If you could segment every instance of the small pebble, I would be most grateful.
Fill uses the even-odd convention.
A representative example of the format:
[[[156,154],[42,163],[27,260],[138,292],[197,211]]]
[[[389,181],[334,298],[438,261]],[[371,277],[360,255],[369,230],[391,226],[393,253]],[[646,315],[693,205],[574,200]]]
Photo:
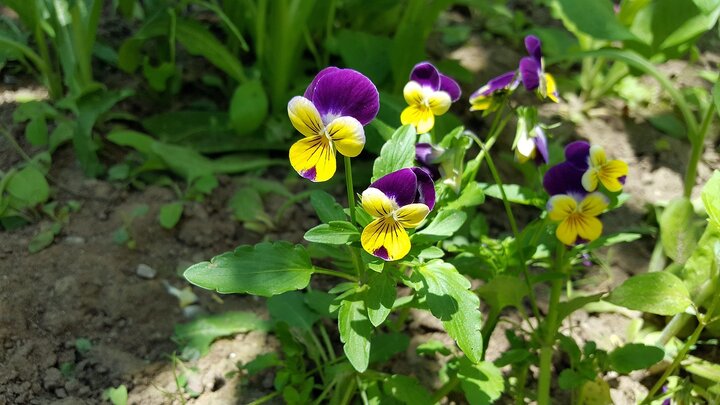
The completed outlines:
[[[55,390],[55,395],[59,398],[63,398],[67,397],[67,393],[65,389],[63,388],[59,388]]]
[[[151,267],[145,264],[139,264],[136,270],[136,275],[137,275],[142,278],[147,279],[153,279],[157,276],[157,271]]]
[[[74,245],[81,245],[85,243],[85,239],[83,237],[77,236],[68,236],[64,238],[64,242],[67,244]]]

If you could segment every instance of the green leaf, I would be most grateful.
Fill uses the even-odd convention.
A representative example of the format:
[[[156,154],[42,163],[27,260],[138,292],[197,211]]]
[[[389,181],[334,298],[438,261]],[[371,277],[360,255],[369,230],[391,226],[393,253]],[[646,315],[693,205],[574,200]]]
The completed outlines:
[[[254,330],[263,331],[267,331],[270,329],[267,321],[261,319],[255,314],[251,312],[239,311],[230,311],[221,314],[213,315],[200,318],[188,323],[175,325],[173,339],[180,345],[187,349],[196,350],[202,356],[208,352],[210,344],[217,338],[250,331]]]
[[[544,197],[540,194],[529,188],[515,184],[504,184],[503,189],[509,202],[525,205],[529,205],[541,208],[544,208],[546,202]],[[495,184],[489,185],[484,183],[480,183],[483,187],[485,195],[498,199],[502,199],[502,194],[499,187]]]
[[[599,293],[592,295],[575,297],[567,301],[558,304],[558,322],[562,320],[577,310],[581,309],[586,305],[593,302],[599,301],[605,293]]]
[[[672,0],[654,0],[646,7],[640,10],[634,19],[631,29],[634,34],[641,39],[645,46],[649,47],[648,57],[670,48],[686,45],[713,27],[717,21],[720,11],[719,7],[707,14],[692,2],[679,2]]]
[[[414,377],[399,375],[392,375],[383,380],[383,389],[386,394],[407,405],[429,405],[433,404],[431,393]]]
[[[12,175],[6,184],[5,191],[11,195],[18,202],[11,201],[11,206],[18,208],[31,207],[44,202],[49,198],[50,189],[43,173],[34,166],[28,166]]]
[[[473,364],[464,357],[460,361],[460,366],[458,370],[458,377],[461,382],[461,387],[469,403],[479,405],[490,404],[499,398],[504,390],[504,381],[501,371],[492,362],[483,361],[477,364]]]
[[[715,254],[716,245],[720,244],[720,228],[712,226],[707,226],[696,248],[686,262],[678,275],[684,282],[691,294],[691,296],[695,296],[701,286],[715,274],[714,265],[716,261]]]
[[[326,192],[321,190],[314,190],[310,196],[310,201],[318,216],[318,217],[322,222],[327,223],[331,221],[343,221],[347,219],[347,217],[342,207],[338,204],[333,196]]]
[[[336,245],[341,245],[360,240],[360,234],[356,226],[346,221],[331,221],[326,224],[321,224],[307,231],[304,236],[304,239],[310,242],[331,244]]]
[[[581,1],[571,0],[559,0],[558,2],[566,19],[579,31],[588,35],[595,39],[606,40],[621,40],[633,39],[634,35],[624,26],[618,20],[613,9],[612,3],[606,0],[585,0]]]
[[[242,366],[242,369],[246,370],[249,376],[253,376],[259,373],[272,367],[278,366],[282,365],[282,362],[278,356],[278,354],[274,352],[269,353],[261,354],[254,359],[247,363]]]
[[[517,308],[521,307],[523,298],[528,295],[528,290],[527,286],[520,278],[506,275],[497,275],[484,285],[478,289],[478,293],[481,298],[492,307],[493,311],[499,311],[508,306],[513,306]]]
[[[371,341],[370,363],[385,363],[397,354],[406,352],[411,340],[407,334],[398,332],[392,332],[390,333],[383,333],[372,336]]]
[[[689,199],[684,197],[680,197],[670,202],[663,211],[659,219],[661,242],[666,255],[678,263],[683,263],[689,258],[696,246],[700,235],[700,230],[694,221],[695,217],[693,206]]]
[[[432,339],[418,345],[415,352],[419,355],[432,355],[436,353],[443,355],[450,355],[451,351],[444,343],[438,340]]]
[[[266,213],[262,199],[259,193],[256,189],[249,187],[242,187],[235,192],[228,204],[233,211],[234,217],[241,222],[245,222],[260,221],[269,226],[272,225],[272,221],[269,215]]]
[[[254,80],[242,84],[238,86],[233,95],[230,104],[229,115],[231,124],[236,131],[241,135],[246,135],[258,130],[268,115],[269,102],[265,90],[260,81]]]
[[[106,389],[103,393],[103,398],[108,400],[114,405],[127,405],[128,395],[127,389],[125,385],[121,385],[116,388],[110,388]]]
[[[234,79],[239,82],[245,82],[245,74],[242,66],[239,62],[239,59],[234,55],[203,25],[194,21],[182,19],[178,19],[176,23],[176,38],[187,50],[192,55],[201,56]]]
[[[370,338],[373,328],[365,313],[364,303],[360,300],[351,301],[347,300],[343,300],[340,306],[338,314],[338,324],[340,336],[346,356],[354,368],[359,372],[364,372],[368,367],[370,355]]]
[[[382,83],[386,78],[390,72],[390,58],[389,53],[392,41],[387,37],[360,31],[352,31],[344,29],[337,33],[335,39],[336,51],[340,54],[345,66],[362,72],[366,75],[375,83]]]
[[[485,199],[485,194],[481,185],[477,182],[470,182],[462,191],[458,198],[447,205],[447,209],[458,209],[480,205],[484,203]]]
[[[720,80],[716,81],[715,85],[713,87],[712,93],[714,104],[716,111],[720,117]]]
[[[430,222],[430,224],[412,236],[412,240],[417,243],[436,242],[451,237],[464,223],[467,217],[466,213],[462,211],[448,209],[440,211],[436,217]]]
[[[161,207],[159,212],[158,217],[159,222],[163,228],[168,229],[172,229],[179,221],[182,215],[183,211],[183,203],[179,201],[165,204]]]
[[[610,352],[608,356],[610,367],[621,374],[625,374],[635,370],[646,369],[662,360],[665,354],[662,348],[636,343],[631,343]]]
[[[652,272],[631,277],[613,291],[606,300],[610,303],[631,309],[661,315],[673,315],[684,312],[692,303],[687,288],[679,278],[667,272]]]
[[[418,267],[418,274],[423,281],[427,303],[433,315],[440,319],[449,335],[454,338],[467,357],[475,363],[482,361],[483,343],[481,333],[481,314],[479,310],[480,300],[470,289],[471,283],[451,265],[440,260],[433,260]]]
[[[649,123],[662,132],[678,139],[686,139],[687,135],[687,130],[684,124],[680,121],[674,113],[665,113],[648,117]]]
[[[36,253],[44,249],[52,244],[54,240],[55,234],[50,228],[39,233],[29,242],[28,249],[30,253]]]
[[[48,141],[48,130],[46,121],[44,117],[36,117],[29,122],[25,129],[25,135],[29,143],[35,146],[43,146],[47,145]]]
[[[313,268],[309,257],[302,246],[298,245],[294,246],[286,242],[266,242],[251,246],[242,246],[233,251],[215,257],[209,262],[204,262],[193,265],[185,271],[184,276],[188,281],[200,287],[217,291],[221,293],[245,293],[267,297],[289,291],[305,288],[309,283]]]
[[[390,313],[397,296],[396,282],[387,272],[379,273],[372,272],[370,281],[368,283],[368,289],[365,296],[369,321],[376,327],[382,324]]]
[[[715,170],[712,176],[703,187],[701,195],[704,207],[709,217],[710,224],[720,231],[720,170]],[[720,112],[720,102],[718,106]],[[720,100],[715,100],[719,102]]]
[[[414,126],[410,125],[406,125],[397,129],[391,138],[382,148],[380,154],[375,160],[373,167],[373,171],[372,182],[392,172],[405,168],[412,167],[415,159],[415,154],[416,132]]]
[[[65,143],[72,140],[75,130],[75,123],[67,121],[59,122],[49,136],[48,147],[48,151],[52,153],[60,146]]]
[[[581,245],[575,248],[574,251],[586,250],[591,251],[602,247],[606,247],[621,243],[631,242],[640,239],[647,230],[640,230],[644,233],[637,232],[623,232],[601,236],[601,237],[585,245]]]
[[[333,303],[335,299],[334,295],[322,291],[316,290],[312,290],[305,293],[305,302],[312,310],[325,317],[336,317],[331,314],[330,307]]]
[[[273,296],[267,299],[268,310],[273,320],[286,322],[289,326],[298,328],[309,331],[312,329],[312,325],[320,319],[320,315],[312,310],[305,304],[305,295],[297,291],[290,291],[283,294]]]

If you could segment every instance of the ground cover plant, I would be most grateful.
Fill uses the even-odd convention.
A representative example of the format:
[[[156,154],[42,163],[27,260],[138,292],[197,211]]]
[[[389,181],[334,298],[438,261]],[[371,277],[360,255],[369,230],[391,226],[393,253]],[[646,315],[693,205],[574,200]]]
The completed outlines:
[[[53,401],[131,403],[375,403],[702,404],[720,400],[719,332],[720,190],[717,126],[720,104],[717,63],[719,3],[711,1],[576,1],[306,1],[5,1],[1,1],[0,63],[9,96],[4,96],[0,190],[2,285],[0,306],[17,309],[0,318],[1,400],[14,403]],[[39,85],[30,95],[13,91],[16,80]]]

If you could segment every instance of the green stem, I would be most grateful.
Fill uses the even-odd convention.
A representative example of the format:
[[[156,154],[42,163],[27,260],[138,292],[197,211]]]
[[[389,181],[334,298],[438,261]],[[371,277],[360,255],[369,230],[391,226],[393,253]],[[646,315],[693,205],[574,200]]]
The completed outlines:
[[[349,382],[347,388],[343,397],[340,403],[342,405],[349,404],[356,388],[356,382],[355,378],[350,377],[352,378],[349,378]]]
[[[557,278],[551,281],[551,290],[548,313],[544,321],[543,330],[545,334],[541,347],[539,363],[539,375],[537,401],[538,405],[546,405],[550,404],[550,390],[552,374],[552,358],[554,350],[554,344],[557,333],[559,313],[558,309],[564,280],[561,278]],[[564,274],[564,261],[563,257],[565,246],[559,243],[556,258],[556,267],[560,272]]]
[[[336,0],[330,0],[328,10],[328,17],[326,23],[325,44],[329,44],[332,40],[333,30],[333,24],[335,20],[336,6]],[[323,66],[327,66],[329,63],[330,54],[329,56],[329,46],[324,46],[323,53]]]
[[[336,360],[336,355],[328,334],[325,327],[321,322],[320,325],[320,332],[323,342],[325,345],[328,353],[332,362]]]
[[[249,405],[259,405],[269,401],[279,395],[280,395],[280,391],[276,391],[272,393],[271,393],[256,400],[248,404]]]
[[[678,334],[692,317],[690,314],[684,312],[674,316],[668,324],[666,325],[656,343],[657,346],[665,346],[670,339]],[[701,288],[694,301],[696,307],[700,307],[708,299],[715,294],[716,283],[709,279]]]
[[[482,141],[474,135],[475,140],[481,148],[485,151],[486,161],[492,176],[500,191],[504,207],[516,242],[519,243],[520,235],[518,227],[508,199],[504,190],[504,185],[494,164],[493,160]],[[522,248],[520,246],[517,250],[525,280],[528,288],[528,292],[533,313],[536,319],[540,319],[540,313],[536,303],[536,300],[531,281],[529,272]]]
[[[520,366],[521,368],[518,374],[515,387],[515,400],[517,405],[525,405],[525,384],[526,384],[529,367],[529,363]]]
[[[346,279],[350,281],[357,282],[358,278],[354,277],[354,276],[337,271],[333,270],[315,267],[313,267],[313,272],[319,274],[324,274]]]
[[[352,175],[351,162],[350,157],[344,156],[344,160],[345,174],[347,194],[351,220],[353,224],[356,224],[355,201],[355,197],[354,193]]]
[[[489,134],[485,144],[486,147],[481,149],[476,157],[472,161],[468,163],[467,168],[463,176],[463,183],[466,184],[475,178],[486,153],[491,149],[499,135],[509,119],[509,116],[504,119],[503,118],[504,113],[507,106],[507,96],[506,96],[500,101],[501,105],[500,110],[497,111],[489,130]]]
[[[432,398],[431,403],[438,403],[452,391],[460,382],[459,377],[455,376],[450,378],[447,382],[436,391]]]
[[[483,346],[484,348],[482,356],[483,361],[487,352],[487,348],[489,343],[490,337],[496,326],[498,322],[500,311],[496,309],[492,308],[485,321],[481,331],[481,335],[483,339]]]
[[[687,354],[696,343],[705,327],[711,320],[715,310],[720,302],[720,294],[715,294],[712,302],[705,315],[698,317],[698,325],[690,337],[676,356],[672,364],[665,371],[659,380],[655,384],[649,392],[645,399],[641,403],[640,405],[649,404],[657,392],[665,383],[668,377],[673,374],[680,364],[685,358]],[[720,281],[720,278],[715,278],[715,285]]]
[[[704,146],[704,141],[715,113],[715,107],[711,104],[707,108],[698,133],[690,135],[691,148],[692,147],[684,181],[684,196],[690,198],[696,180],[697,168]]]

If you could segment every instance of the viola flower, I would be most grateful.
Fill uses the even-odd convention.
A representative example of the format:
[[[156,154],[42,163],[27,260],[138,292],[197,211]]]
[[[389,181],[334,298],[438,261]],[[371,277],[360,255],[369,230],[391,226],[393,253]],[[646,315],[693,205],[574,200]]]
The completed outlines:
[[[486,84],[471,94],[469,101],[471,104],[470,110],[473,111],[493,110],[497,107],[496,98],[507,91],[511,91],[515,89],[519,83],[516,77],[516,71],[511,71],[503,74],[492,79]]]
[[[548,200],[547,207],[549,217],[552,221],[559,222],[556,232],[556,237],[564,244],[570,246],[580,243],[589,242],[598,238],[602,233],[603,226],[601,221],[597,218],[608,206],[608,199],[601,193],[595,192],[582,197],[576,194],[561,194],[553,196]]]
[[[549,160],[549,156],[547,139],[543,129],[537,121],[537,110],[533,108],[518,107],[518,121],[516,135],[513,147],[516,158],[520,163],[524,163],[529,160],[533,160],[538,165],[547,164]]]
[[[405,229],[417,227],[425,218],[435,205],[435,191],[432,179],[425,171],[419,167],[401,169],[384,176],[373,183],[362,194],[362,207],[375,219],[364,228],[361,237],[361,244],[367,252],[386,261],[392,261],[402,259],[411,250],[410,239]]]
[[[367,77],[352,69],[340,69],[336,67],[328,67],[317,74],[303,96],[293,97],[288,104],[288,114],[293,125],[304,137],[291,146],[289,153],[291,165],[301,176],[314,182],[323,182],[331,178],[336,170],[335,150],[346,157],[354,157],[360,154],[365,144],[364,126],[374,119],[379,109],[379,94],[375,86]]]
[[[452,102],[457,101],[461,94],[461,89],[455,80],[442,74],[430,62],[421,62],[414,66],[410,76],[410,80],[405,86],[403,91],[404,97],[409,106],[405,108],[401,114],[401,121],[403,125],[412,124],[420,134],[429,132],[434,127],[435,117],[445,114],[448,110]]]
[[[420,168],[426,171],[434,181],[438,180],[441,176],[440,169],[440,165],[436,159],[445,151],[442,149],[434,146],[429,143],[419,143],[415,145],[416,156],[416,160],[418,163]]]
[[[629,170],[627,163],[620,160],[608,160],[604,150],[601,146],[595,145],[589,147],[587,163],[588,167],[582,178],[582,184],[586,191],[595,191],[598,187],[599,182],[610,192],[618,192],[622,190],[627,175]]]
[[[554,102],[558,102],[559,96],[554,78],[551,74],[545,72],[541,48],[541,41],[535,35],[530,35],[525,38],[525,46],[530,56],[524,57],[520,60],[519,68],[520,74],[524,87],[530,91],[537,90],[543,98],[548,97]]]

